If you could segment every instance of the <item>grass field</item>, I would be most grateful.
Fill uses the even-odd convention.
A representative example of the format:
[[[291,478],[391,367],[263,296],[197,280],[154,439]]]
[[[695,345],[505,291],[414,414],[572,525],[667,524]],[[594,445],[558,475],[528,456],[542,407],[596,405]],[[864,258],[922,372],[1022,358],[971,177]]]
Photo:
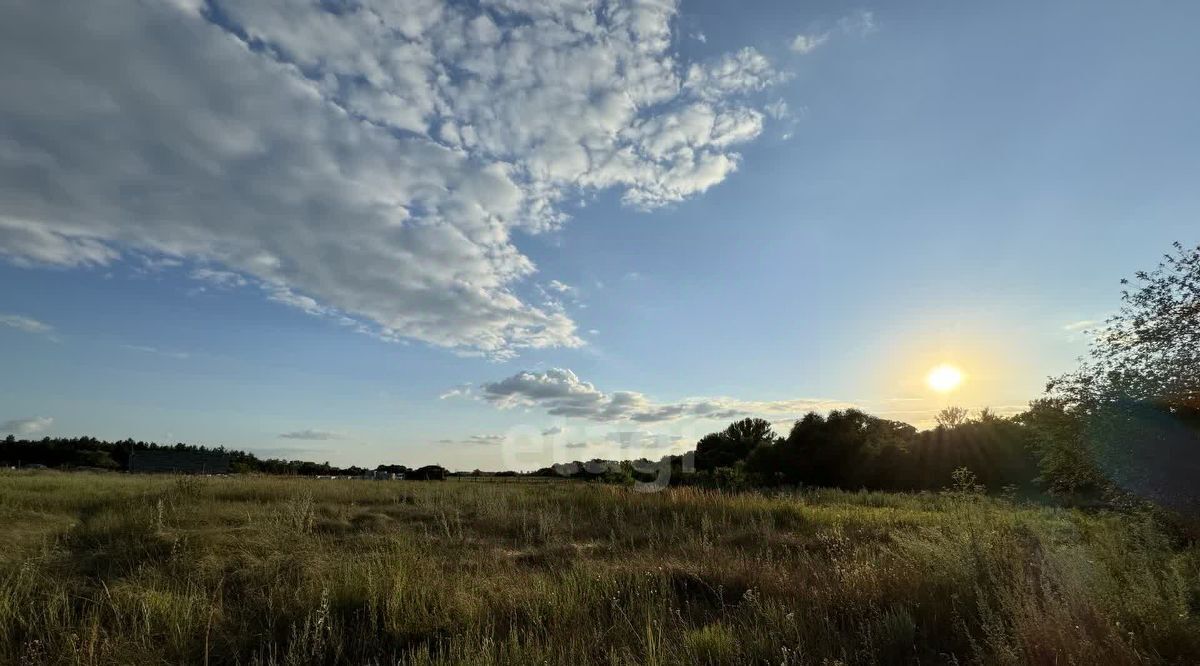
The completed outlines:
[[[791,496],[723,495],[686,488],[644,495],[620,487],[575,483],[367,482],[261,478],[208,479],[43,473],[0,473],[0,664],[645,663],[867,664],[872,663],[1096,664],[1200,663],[1200,551],[1174,545],[1146,519],[1036,507],[965,496],[824,492]]]

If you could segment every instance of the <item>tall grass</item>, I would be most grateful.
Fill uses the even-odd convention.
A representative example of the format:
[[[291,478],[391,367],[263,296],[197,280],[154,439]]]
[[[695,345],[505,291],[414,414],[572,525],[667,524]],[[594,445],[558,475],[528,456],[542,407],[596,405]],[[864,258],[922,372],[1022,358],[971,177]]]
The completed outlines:
[[[613,487],[572,483],[539,484],[321,481],[271,478],[210,479],[43,473],[0,476],[0,664],[333,664],[689,663],[852,664],[892,663],[1077,664],[1200,663],[1200,551],[1173,543],[1147,519],[1028,506],[967,496],[824,492],[785,496],[728,495],[686,488],[645,495]]]

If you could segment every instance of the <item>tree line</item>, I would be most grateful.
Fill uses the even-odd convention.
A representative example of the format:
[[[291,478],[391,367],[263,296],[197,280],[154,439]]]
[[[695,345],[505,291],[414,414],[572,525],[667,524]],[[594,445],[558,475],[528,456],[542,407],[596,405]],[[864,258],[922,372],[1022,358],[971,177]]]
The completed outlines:
[[[13,434],[0,441],[0,467],[37,465],[67,469],[93,469],[119,471],[128,471],[131,455],[146,451],[174,451],[229,456],[231,472],[240,473],[255,473],[304,476],[339,475],[359,476],[367,469],[358,466],[340,467],[326,462],[320,463],[308,461],[273,458],[262,459],[251,453],[219,446],[213,447],[181,443],[167,445],[130,439],[110,442],[87,436],[70,438],[58,437],[44,437],[40,439],[18,439]],[[402,466],[380,465],[379,471],[408,470]]]
[[[1089,332],[1089,348],[1076,370],[1050,380],[1043,395],[1016,416],[1003,417],[985,409],[973,415],[960,408],[948,408],[937,415],[937,427],[927,431],[851,409],[802,416],[785,435],[776,434],[767,420],[748,417],[700,439],[692,453],[695,472],[688,472],[682,456],[668,457],[673,470],[670,482],[732,488],[749,487],[807,486],[894,491],[940,490],[953,486],[987,492],[1042,493],[1107,503],[1136,497],[1193,516],[1200,516],[1200,249],[1176,244],[1155,268],[1123,281],[1120,310]],[[575,478],[627,482],[638,477],[638,460],[605,466],[596,461],[544,469],[544,474],[567,471]]]
[[[794,422],[786,436],[778,436],[766,419],[747,418],[700,439],[694,452],[697,482],[715,485],[808,486],[895,491],[937,490],[949,486],[956,470],[969,469],[979,485],[990,491],[1031,492],[1037,488],[1038,467],[1028,430],[1019,420],[999,417],[986,410],[969,419],[963,410],[952,408],[941,412],[937,428],[920,432],[909,424],[875,417],[857,409],[835,410],[824,416],[813,412]]]

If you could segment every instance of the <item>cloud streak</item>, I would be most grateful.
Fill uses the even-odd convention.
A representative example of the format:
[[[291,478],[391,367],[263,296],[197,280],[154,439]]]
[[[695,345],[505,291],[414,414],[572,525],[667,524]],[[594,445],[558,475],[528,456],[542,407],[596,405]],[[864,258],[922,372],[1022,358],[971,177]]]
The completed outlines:
[[[474,434],[460,440],[450,439],[441,439],[436,442],[440,444],[456,444],[479,445],[498,445],[504,443],[508,438],[502,435]]]
[[[179,360],[184,360],[190,358],[190,354],[186,352],[174,351],[160,349],[156,347],[143,345],[128,345],[122,345],[123,348],[133,351],[136,351],[144,353],[158,355]]]
[[[54,332],[54,328],[50,325],[35,319],[26,316],[13,314],[0,314],[0,325],[18,330],[26,333],[37,334],[50,334]]]
[[[277,436],[282,439],[317,441],[323,441],[345,439],[344,435],[336,432],[311,429],[306,429],[302,430],[282,433]]]

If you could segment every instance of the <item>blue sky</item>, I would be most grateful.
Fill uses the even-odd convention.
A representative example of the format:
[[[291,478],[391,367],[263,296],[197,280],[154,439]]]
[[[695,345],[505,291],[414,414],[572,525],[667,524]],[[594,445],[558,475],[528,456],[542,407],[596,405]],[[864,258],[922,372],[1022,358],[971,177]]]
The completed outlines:
[[[679,452],[735,416],[758,415],[785,424],[806,410],[851,406],[922,425],[945,403],[1016,410],[1085,349],[1081,328],[1118,307],[1119,278],[1153,265],[1173,240],[1196,242],[1200,42],[1193,37],[1200,7],[1184,2],[850,3],[476,3],[149,2],[101,0],[83,7],[63,2],[13,3],[0,13],[0,310],[0,425],[12,432],[225,444],[269,455],[363,464],[439,462],[455,468],[534,467],[557,460]],[[927,369],[945,361],[962,367],[968,380],[952,395],[935,395],[923,383]]]

